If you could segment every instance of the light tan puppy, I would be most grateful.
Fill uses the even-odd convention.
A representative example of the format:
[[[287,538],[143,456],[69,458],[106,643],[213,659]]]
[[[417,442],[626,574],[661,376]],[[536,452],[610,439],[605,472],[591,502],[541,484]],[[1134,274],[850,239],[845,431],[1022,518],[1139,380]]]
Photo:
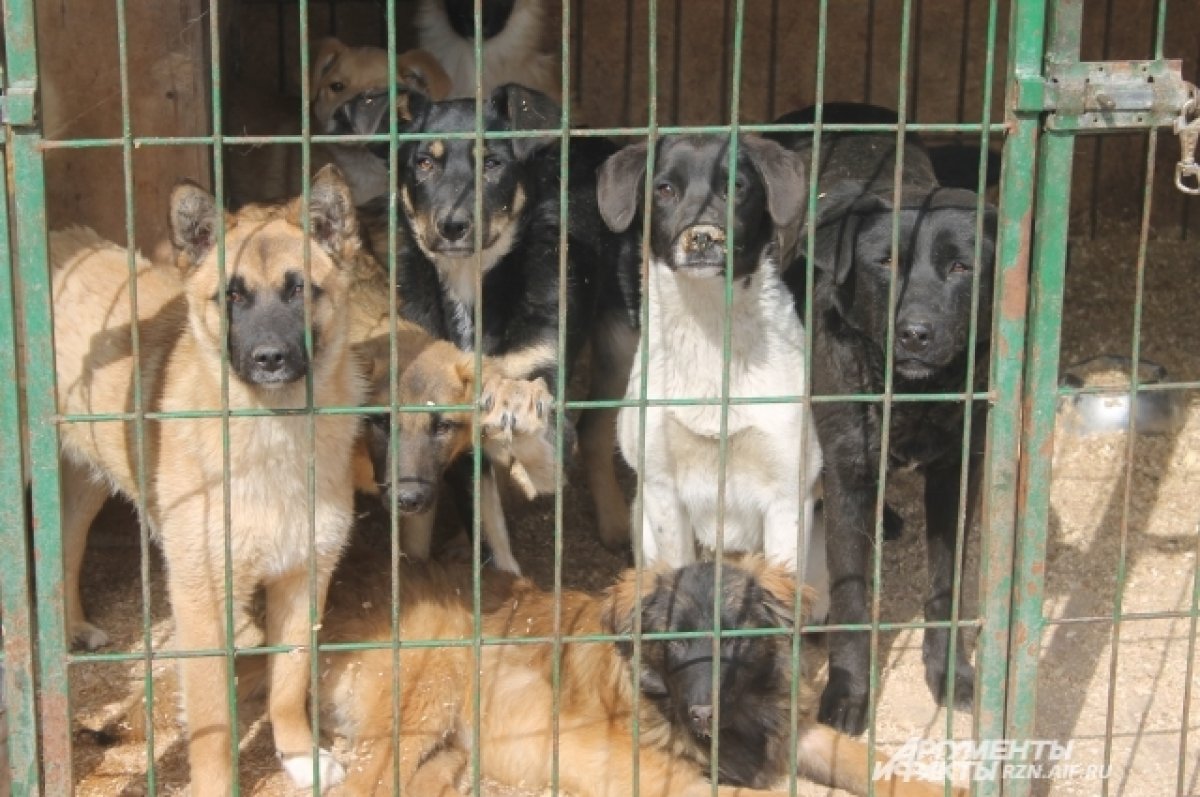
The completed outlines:
[[[327,134],[348,133],[350,129],[335,117],[339,108],[363,92],[388,88],[388,51],[375,47],[354,47],[331,37],[317,42],[312,59],[310,91],[314,131]],[[331,144],[326,151],[345,173],[356,204],[361,205],[386,193],[388,188],[386,162],[373,155],[361,144]],[[450,88],[450,78],[432,55],[422,50],[412,50],[395,56],[399,88],[421,92],[436,100],[444,99]]]
[[[337,414],[316,416],[310,449],[310,418],[303,414],[229,419],[227,476],[220,417],[147,420],[144,451],[137,450],[131,421],[64,424],[62,434],[63,509],[69,632],[88,647],[105,642],[104,634],[85,622],[77,582],[88,528],[108,494],[119,493],[141,504],[163,550],[178,645],[187,650],[224,648],[227,596],[240,627],[256,587],[266,588],[266,642],[300,646],[295,652],[271,657],[268,709],[276,748],[286,769],[301,786],[311,780],[313,739],[306,709],[310,653],[309,559],[316,561],[316,611],[322,610],[327,583],[349,533],[353,516],[350,456],[359,418]],[[348,269],[360,246],[348,189],[335,167],[316,174],[311,195],[307,282],[300,201],[272,207],[252,206],[226,218],[224,266],[227,279],[228,339],[222,338],[216,233],[220,211],[209,194],[194,184],[180,184],[172,194],[170,213],[178,270],[137,259],[137,317],[144,410],[151,412],[218,411],[222,408],[222,353],[228,353],[228,407],[237,410],[303,409],[306,405],[306,375],[311,374],[314,406],[356,406],[363,393],[349,346]],[[71,414],[134,412],[132,397],[131,304],[126,251],[79,227],[51,235],[59,410]],[[180,665],[194,796],[231,794],[231,720],[227,703],[227,659],[223,656],[186,658]],[[322,750],[318,764],[324,783],[338,780],[342,773],[330,755]],[[232,595],[225,596],[226,536],[231,553]],[[307,353],[304,338],[305,303],[315,351]],[[309,462],[315,462],[315,491],[309,496]],[[136,476],[139,463],[145,467],[144,494]]]
[[[363,92],[387,88],[388,68],[387,51],[382,48],[366,46],[350,46],[333,37],[327,37],[317,42],[312,58],[312,79],[310,90],[313,117],[324,132],[331,132],[330,127],[335,111],[343,104]],[[435,57],[423,50],[415,49],[396,55],[398,81],[402,86],[424,93],[434,100],[445,99],[450,89],[450,79]]]

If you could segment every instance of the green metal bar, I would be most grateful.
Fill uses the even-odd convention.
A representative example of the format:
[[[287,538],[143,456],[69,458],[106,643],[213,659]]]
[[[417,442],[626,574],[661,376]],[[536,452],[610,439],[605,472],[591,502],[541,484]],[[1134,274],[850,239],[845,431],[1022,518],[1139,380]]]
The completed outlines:
[[[0,563],[0,611],[3,617],[3,707],[8,736],[7,763],[11,786],[15,794],[34,795],[39,794],[38,767],[40,756],[36,705],[34,628],[32,624],[30,568],[22,449],[23,437],[15,307],[14,265],[8,226],[8,198],[7,171],[0,169],[0,440],[6,441],[6,455],[0,458],[0,489],[8,498],[0,504],[0,548],[8,552]]]
[[[143,709],[146,731],[145,746],[147,766],[146,789],[151,797],[157,793],[157,772],[154,757],[154,681],[152,665],[153,641],[153,623],[151,615],[150,546],[150,531],[146,513],[147,488],[145,434],[145,408],[142,375],[141,344],[138,302],[136,234],[136,215],[134,197],[132,130],[128,59],[127,10],[125,0],[115,2],[118,39],[118,57],[122,129],[122,165],[126,243],[126,253],[130,308],[130,334],[132,370],[134,461],[138,494],[135,502],[138,515],[143,656]]]
[[[398,216],[400,209],[398,202],[399,170],[398,152],[399,140],[397,105],[398,89],[396,80],[388,80],[389,112],[388,118],[388,250],[389,320],[388,399],[390,407],[389,428],[388,484],[396,484],[398,479],[398,460],[399,444],[397,419],[399,370],[395,365],[397,361],[397,339],[399,316],[396,269],[398,244]],[[400,654],[400,617],[403,608],[401,604],[400,564],[402,557],[400,525],[401,521],[396,490],[388,490],[388,500],[391,571],[390,636],[392,651],[392,691],[391,695],[392,729],[390,742],[394,759],[398,761],[400,754],[400,731],[402,720],[402,662]],[[385,10],[389,75],[397,75],[395,2],[387,2]],[[393,767],[392,794],[401,794],[400,767]]]
[[[151,146],[213,146],[218,139],[225,145],[302,144],[303,136],[296,134],[276,134],[272,135],[188,136],[134,136],[133,141],[135,148]],[[42,150],[104,148],[120,148],[123,144],[123,138],[44,139],[39,145]],[[643,126],[620,126],[601,128],[575,128],[568,131],[571,138],[648,136],[650,128]],[[315,144],[342,143],[389,143],[392,139],[387,133],[369,134],[313,134],[309,140]],[[941,133],[972,133],[980,131],[977,123],[914,123],[906,126],[914,132]],[[733,127],[727,124],[708,125],[675,125],[658,128],[660,135],[696,134],[728,134]],[[738,126],[742,132],[777,132],[810,131],[815,127],[812,123],[799,124],[745,123]],[[398,133],[396,141],[461,140],[476,138],[473,132],[448,132],[442,133]],[[824,126],[829,132],[895,132],[895,124],[830,124]],[[544,137],[545,131],[531,130],[515,131],[483,131],[484,140],[503,140]],[[1004,132],[1004,125],[994,124],[988,130],[994,133]]]
[[[639,585],[645,577],[643,541],[644,529],[644,501],[646,454],[646,431],[648,404],[649,339],[650,244],[656,152],[660,134],[658,123],[658,0],[648,0],[647,10],[648,84],[647,107],[647,151],[642,203],[644,209],[641,234],[641,279],[640,332],[637,362],[634,367],[639,369],[640,379],[638,395],[638,440],[636,456],[636,492],[632,511],[631,536],[634,566]],[[642,589],[635,592],[631,661],[632,775],[636,797],[640,792],[640,711],[642,694],[638,686],[642,663]]]
[[[881,621],[883,528],[890,441],[892,407],[894,395],[894,335],[898,300],[897,279],[893,276],[888,283],[887,308],[887,330],[884,351],[883,395],[880,423],[880,447],[878,456],[872,565],[871,623],[868,664],[867,745],[867,772],[874,771],[877,745],[877,698],[880,688],[879,625]],[[892,207],[902,207],[903,177],[907,123],[912,13],[912,0],[904,0],[901,9],[899,69],[897,106],[896,110],[898,122],[895,128],[895,154]],[[892,214],[890,250],[893,264],[900,264],[900,213]],[[875,797],[875,783],[873,779],[868,783],[868,796]]]
[[[482,528],[481,485],[483,461],[482,454],[481,404],[483,341],[483,224],[477,223],[473,225],[474,250],[477,257],[474,278],[474,294],[476,298],[473,309],[474,339],[474,360],[472,398],[475,405],[472,416],[472,481],[474,496],[472,518],[473,621],[472,632],[472,720],[471,779],[473,794],[481,794],[482,756],[481,732],[482,646]],[[483,33],[482,0],[474,0],[473,9],[475,106],[474,111],[474,182],[473,219],[483,219],[483,164],[485,158],[483,68]]]
[[[1120,644],[1123,621],[1122,617],[1129,564],[1129,525],[1134,484],[1134,460],[1137,441],[1137,412],[1130,412],[1127,424],[1119,546],[1115,591],[1112,610],[1112,624],[1103,762],[1105,772],[1111,767]],[[1140,361],[1142,345],[1142,320],[1147,252],[1152,214],[1154,181],[1158,139],[1157,130],[1148,131],[1145,167],[1143,202],[1136,266],[1128,397],[1131,404],[1136,400],[1140,379]],[[1165,32],[1166,3],[1159,1],[1154,32],[1154,49],[1157,57],[1161,57]],[[1110,794],[1110,779],[1104,778],[1102,785],[1102,796]],[[1181,726],[1181,734],[1186,733],[1186,726]]]
[[[23,209],[16,216],[15,230],[24,310],[25,369],[33,516],[34,575],[36,604],[39,710],[43,787],[46,794],[69,794],[72,787],[71,760],[71,716],[66,658],[69,647],[64,623],[65,607],[57,426],[52,420],[56,407],[55,372],[45,365],[54,361],[53,329],[43,162],[36,145],[38,133],[32,130],[14,131],[12,147],[15,203]]]
[[[712,660],[711,686],[712,692],[712,727],[721,728],[721,624],[723,597],[724,542],[728,464],[728,425],[731,366],[734,256],[738,245],[735,239],[737,162],[739,145],[740,93],[744,23],[744,0],[736,0],[733,39],[732,76],[730,80],[729,103],[730,132],[728,138],[726,188],[726,211],[725,228],[727,236],[723,296],[722,339],[722,368],[720,389],[716,518],[714,569]],[[719,778],[720,733],[712,733],[710,739],[709,777],[712,784],[712,794],[716,797]],[[722,80],[727,79],[727,71],[722,68]]]
[[[1035,728],[1037,672],[1043,632],[1044,576],[1057,393],[1062,311],[1074,141],[1074,134],[1048,131],[1039,151],[1027,352],[1019,484],[1018,539],[1015,562],[1007,727],[1009,739],[1031,739]],[[1078,60],[1083,9],[1082,0],[1057,0],[1047,22],[1045,69]],[[1005,793],[1019,797],[1029,794],[1030,780],[1015,780],[1005,785]]]
[[[992,321],[992,352],[988,385],[995,394],[989,409],[981,509],[980,580],[981,631],[977,641],[975,732],[979,739],[999,740],[1005,738],[1015,528],[1026,324],[1026,312],[1034,190],[1033,166],[1037,151],[1040,121],[1038,114],[1016,110],[1019,81],[1027,75],[1041,75],[1045,9],[1039,0],[1018,0],[1010,8],[1009,33],[1010,52],[1004,122],[1008,130],[1003,152]],[[1003,784],[994,780],[974,784],[977,796],[990,797],[1000,794]],[[1028,682],[1018,688],[1033,689]]]
[[[572,3],[562,3],[560,67],[561,104],[559,170],[559,251],[557,352],[555,402],[556,407],[554,528],[552,585],[554,597],[552,625],[551,677],[552,697],[552,740],[550,785],[551,795],[555,797],[559,794],[561,756],[560,737],[560,716],[562,701],[562,612],[564,501],[564,425],[566,421],[567,346],[569,195],[569,169],[571,110],[571,43]]]
[[[316,423],[313,370],[307,368],[305,376],[305,399],[307,442],[306,485],[308,534],[307,538],[309,638],[309,694],[314,697],[310,702],[312,781],[310,793],[315,797],[321,795],[320,720],[320,663],[317,651],[323,606],[318,598],[318,575],[316,561]],[[303,244],[302,264],[304,275],[304,346],[311,363],[315,353],[312,319],[313,296],[311,270],[311,248],[312,242],[311,213],[312,167],[311,115],[307,112],[310,106],[310,57],[309,0],[300,0],[298,7],[298,46],[300,57],[301,89],[301,142],[302,222]]]
[[[12,239],[18,306],[23,308],[22,332],[26,342],[25,361],[26,428],[29,432],[28,470],[31,482],[34,580],[34,618],[37,635],[31,635],[29,607],[10,618],[8,592],[28,585],[26,569],[4,578],[6,650],[19,652],[16,657],[6,657],[6,681],[24,690],[5,693],[16,699],[17,712],[9,722],[10,736],[31,758],[16,759],[17,747],[11,748],[15,789],[29,795],[69,793],[71,787],[69,690],[67,684],[61,529],[58,475],[58,429],[48,418],[57,410],[54,373],[40,366],[53,361],[53,330],[50,300],[43,163],[37,148],[41,133],[33,127],[32,100],[39,81],[33,1],[7,0],[4,5],[6,92],[12,98],[17,90],[25,92],[29,101],[25,118],[13,118],[8,150],[11,165],[13,201],[23,212],[15,214]],[[36,655],[36,716],[31,716],[34,682],[28,669],[21,669],[22,657],[30,665],[29,655]],[[26,524],[7,526],[22,538],[14,550],[28,551],[24,539]],[[36,771],[40,763],[44,780],[39,784]],[[15,717],[23,716],[26,722],[19,728],[15,723]]]
[[[219,339],[227,341],[229,332],[227,287],[228,281],[225,208],[223,119],[221,98],[222,70],[219,4],[209,7],[210,73],[213,172],[215,205],[218,209],[215,246],[218,277]],[[220,413],[222,472],[222,503],[224,615],[225,627],[223,656],[228,673],[232,673],[235,665],[233,636],[234,620],[233,612],[231,470],[229,379],[228,349],[222,347],[220,370]],[[239,725],[236,684],[234,677],[228,677],[225,697],[230,711],[231,744],[229,753],[232,776],[232,794],[236,797],[240,794],[239,770],[240,750],[237,739]]]
[[[955,682],[958,653],[962,582],[965,557],[967,522],[973,509],[968,502],[972,497],[971,444],[974,433],[974,402],[964,401],[962,440],[960,452],[959,493],[954,549],[955,558],[951,589],[950,621],[951,625],[944,692],[948,697],[947,703],[953,705],[955,697]],[[981,109],[982,127],[986,128],[991,117],[992,89],[995,61],[997,2],[993,0],[988,5],[987,40]],[[970,390],[975,384],[981,282],[977,268],[972,273],[970,318],[964,390]],[[978,185],[973,256],[975,264],[981,262],[985,220],[985,191],[987,168],[988,133],[980,131],[980,156],[977,174]],[[945,720],[945,738],[954,739],[953,710],[947,710]],[[948,797],[952,788],[948,770],[944,786]],[[960,85],[960,108],[962,87]]]
[[[815,110],[811,161],[809,165],[805,229],[815,230],[818,206],[821,142],[824,126],[825,81],[827,61],[829,0],[819,0],[818,15],[814,100]],[[805,236],[805,288],[801,321],[807,333],[804,337],[804,384],[809,395],[805,397],[805,419],[800,442],[802,452],[807,448],[811,436],[816,434],[812,401],[813,327],[813,301],[816,272],[815,263],[815,236]],[[807,629],[801,625],[792,636],[790,653],[792,672],[789,700],[789,766],[788,790],[790,797],[795,797],[799,788],[798,766],[801,714],[799,703],[803,672],[801,664],[803,630]],[[797,588],[792,609],[794,619],[803,616],[802,586],[808,562],[805,557],[804,566],[798,567],[794,577]],[[807,458],[802,456],[802,470],[807,467]],[[802,473],[800,483],[805,484],[806,473]],[[837,630],[835,624],[825,624],[831,630]]]
[[[360,407],[321,406],[312,408],[313,415],[335,415],[386,414],[392,411],[401,413],[470,412],[473,405],[457,404],[398,404],[393,407],[381,405],[364,405]],[[728,401],[731,406],[806,402],[821,403],[839,401],[878,403],[882,401],[881,394],[853,394],[845,396],[814,396],[788,395],[766,396],[729,396]],[[929,403],[972,400],[995,400],[994,391],[961,393],[957,392],[940,393],[892,394],[894,403]],[[54,420],[59,423],[88,423],[133,420],[137,414],[130,412],[78,414],[71,413],[54,415]],[[566,409],[614,408],[640,406],[640,401],[633,399],[582,399],[565,401]],[[229,410],[228,417],[237,418],[308,415],[309,409],[302,408],[264,409],[246,408]],[[163,412],[145,412],[146,420],[177,420],[193,418],[219,418],[224,416],[219,409]],[[648,406],[719,406],[722,399],[707,397],[647,398]],[[1191,383],[1140,384],[1139,393],[1167,389],[1194,389]],[[1093,393],[1112,393],[1112,388],[1062,388],[1062,395]]]
[[[89,652],[68,655],[70,664],[143,660],[141,652],[120,652],[104,653]],[[480,641],[483,646],[493,645],[552,644],[557,637],[552,635],[509,637],[481,635]],[[168,660],[219,655],[225,651],[218,649],[165,649],[154,652],[153,660]],[[560,635],[562,643],[633,641],[639,637],[631,632],[624,634],[600,634]],[[381,642],[323,642],[318,646],[320,651],[391,649],[392,641]],[[922,621],[880,622],[880,630],[893,631],[952,627],[951,621]],[[458,639],[404,639],[399,640],[398,647],[470,646],[474,641]],[[782,628],[726,629],[721,632],[724,638],[789,635],[792,631]],[[235,655],[242,657],[288,652],[298,648],[294,644],[235,647]],[[711,629],[706,631],[647,632],[641,635],[642,640],[664,640],[712,637]],[[871,623],[857,624],[802,625],[803,632],[819,634],[840,631],[866,631],[872,628]],[[1155,612],[1123,615],[1128,619],[1175,619],[1188,617],[1184,612]],[[1081,622],[1111,622],[1111,615],[1097,618],[1082,618]],[[963,620],[961,625],[978,626],[981,621]]]
[[[1187,779],[1190,721],[1193,690],[1196,683],[1197,639],[1200,628],[1200,522],[1196,527],[1194,551],[1196,555],[1193,567],[1193,583],[1190,609],[1186,614],[1189,623],[1186,670],[1182,703],[1182,711],[1178,761],[1176,777],[1176,797],[1184,797],[1188,788]]]

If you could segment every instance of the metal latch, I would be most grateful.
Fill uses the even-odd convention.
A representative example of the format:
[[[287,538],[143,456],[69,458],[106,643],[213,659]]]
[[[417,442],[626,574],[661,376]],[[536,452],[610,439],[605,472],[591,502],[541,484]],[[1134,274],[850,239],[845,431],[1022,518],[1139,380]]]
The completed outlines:
[[[1048,70],[1042,109],[1048,112],[1047,129],[1065,131],[1093,131],[1143,129],[1173,125],[1185,105],[1194,95],[1194,87],[1182,78],[1182,63],[1178,60],[1074,62],[1051,66]]]
[[[1200,143],[1200,99],[1196,87],[1183,79],[1181,61],[1175,58],[1147,61],[1074,62],[1050,65],[1044,82],[1039,86],[1022,86],[1029,108],[1040,101],[1041,110],[1047,112],[1046,126],[1050,131],[1097,132],[1171,127],[1180,140],[1182,154],[1175,171],[1175,185],[1181,192],[1200,196],[1200,165],[1196,160]]]

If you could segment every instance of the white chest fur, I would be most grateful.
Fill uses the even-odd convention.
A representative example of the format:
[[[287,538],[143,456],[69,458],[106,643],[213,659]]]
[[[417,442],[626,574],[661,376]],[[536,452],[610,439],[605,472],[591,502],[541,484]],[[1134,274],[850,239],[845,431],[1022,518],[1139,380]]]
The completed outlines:
[[[805,546],[813,485],[821,467],[814,429],[803,429],[808,415],[799,401],[782,403],[732,405],[728,410],[725,458],[724,546],[728,550],[765,551],[769,557],[793,567]],[[721,420],[720,404],[650,407],[646,416],[643,541],[648,561],[661,561],[678,566],[694,559],[696,542],[710,549],[716,544]],[[663,262],[653,262],[650,269],[646,395],[652,399],[714,400],[721,397],[724,356],[725,285],[720,278],[694,279],[671,271]],[[800,397],[806,393],[804,358],[805,336],[789,290],[782,284],[774,264],[766,261],[752,276],[735,282],[729,316],[729,397],[734,398]],[[622,409],[618,423],[619,443],[626,460],[638,468],[638,408]],[[637,399],[641,390],[640,350],[626,394]]]

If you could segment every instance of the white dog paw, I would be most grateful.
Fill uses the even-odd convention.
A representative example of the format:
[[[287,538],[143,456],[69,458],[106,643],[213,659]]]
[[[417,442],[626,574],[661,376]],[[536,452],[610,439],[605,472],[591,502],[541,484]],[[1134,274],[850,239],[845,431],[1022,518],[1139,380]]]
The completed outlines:
[[[110,638],[106,632],[86,621],[74,624],[70,629],[69,637],[77,647],[90,651],[96,650],[109,644]]]
[[[292,755],[281,758],[281,763],[284,769],[298,788],[307,790],[312,788],[314,771],[312,755]],[[323,792],[345,780],[346,771],[337,761],[329,750],[320,749],[318,759],[321,788]]]

